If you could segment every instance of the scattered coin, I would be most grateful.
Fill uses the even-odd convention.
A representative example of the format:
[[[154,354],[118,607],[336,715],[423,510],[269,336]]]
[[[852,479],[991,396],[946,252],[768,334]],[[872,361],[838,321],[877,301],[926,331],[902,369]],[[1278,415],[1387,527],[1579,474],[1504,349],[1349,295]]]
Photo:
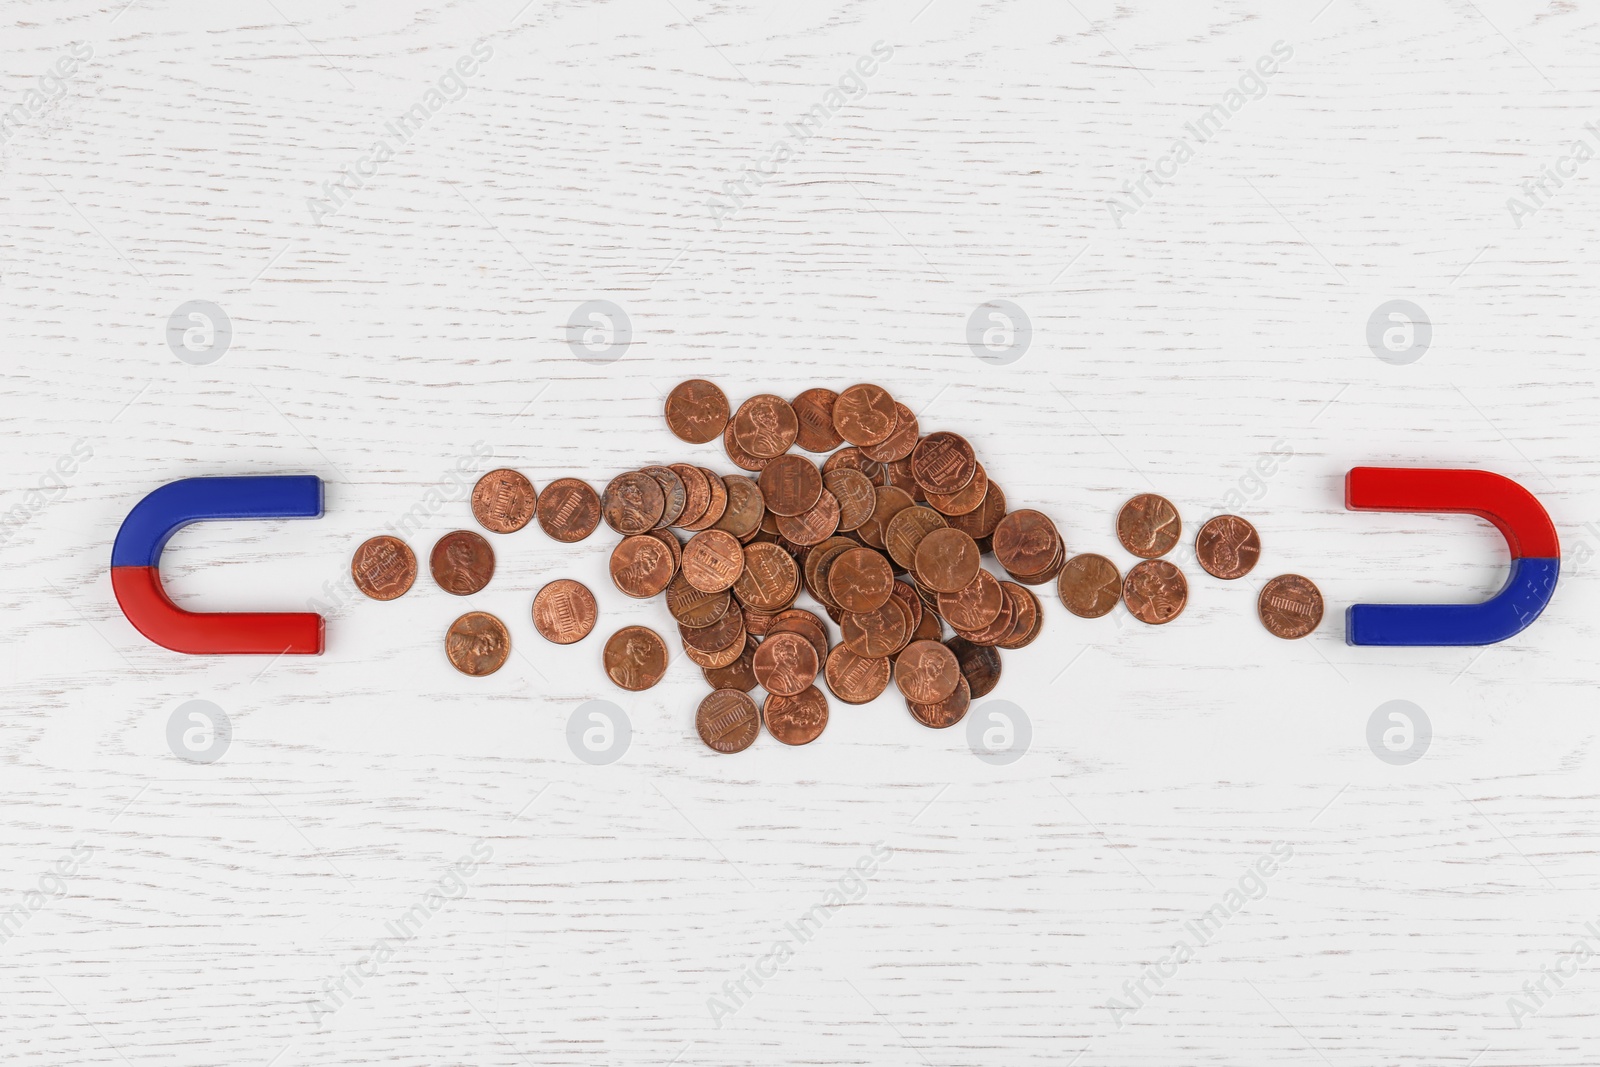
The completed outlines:
[[[959,664],[954,653],[944,644],[933,641],[916,641],[907,646],[896,662],[894,671],[895,682],[907,700],[919,704],[937,704],[950,696],[962,680]]]
[[[844,443],[834,426],[833,413],[838,394],[826,388],[813,388],[803,392],[791,402],[798,424],[796,443],[800,448],[813,453],[829,453]]]
[[[1115,565],[1106,557],[1096,554],[1080,554],[1067,561],[1058,578],[1058,594],[1062,602],[1073,614],[1085,618],[1097,618],[1108,614],[1122,598],[1122,579]]]
[[[1130,613],[1141,622],[1157,625],[1169,622],[1183,612],[1187,598],[1187,582],[1181,571],[1168,560],[1150,559],[1137,564],[1129,570],[1123,585],[1123,599]]]
[[[824,674],[828,686],[835,696],[846,703],[855,705],[867,703],[882,693],[888,686],[891,675],[891,663],[887,657],[866,657],[857,654],[843,643],[834,647],[828,654]]]
[[[470,531],[454,531],[440,538],[430,554],[430,570],[437,584],[447,592],[461,596],[470,595],[483,589],[493,576],[495,565],[494,554],[488,542],[480,535]]]
[[[635,625],[622,628],[612,635],[604,645],[603,660],[606,673],[613,683],[626,690],[635,691],[647,690],[656,684],[665,673],[668,661],[667,649],[659,635],[649,628]]]
[[[813,685],[793,697],[769,693],[762,709],[768,730],[780,743],[793,746],[806,744],[819,737],[828,723],[828,708],[825,696]]]
[[[980,570],[980,552],[972,537],[961,531],[949,527],[935,530],[922,539],[916,551],[914,573],[925,587],[937,593],[957,593],[973,582]]]
[[[649,475],[638,471],[630,471],[615,477],[608,485],[601,497],[601,514],[605,521],[614,531],[626,535],[642,534],[655,527],[665,508],[665,499],[658,482]]]
[[[895,402],[896,420],[892,433],[879,444],[862,447],[862,452],[867,458],[876,462],[887,463],[905,459],[911,455],[919,441],[919,425],[916,415],[902,403]]]
[[[828,576],[829,592],[842,609],[854,612],[867,612],[879,607],[892,595],[893,573],[887,560],[878,552],[865,547],[847,550],[833,563]]]
[[[999,653],[995,648],[977,645],[957,635],[943,642],[955,656],[962,676],[969,685],[969,699],[979,699],[991,692],[998,685],[1002,666]]]
[[[546,640],[558,644],[571,644],[581,640],[593,630],[597,619],[597,604],[591,591],[581,583],[570,579],[558,579],[544,585],[535,596],[532,609],[532,615],[535,628]]]
[[[1308,579],[1296,574],[1284,574],[1269,580],[1259,593],[1257,609],[1263,625],[1272,635],[1285,639],[1299,639],[1313,632],[1320,623],[1324,610],[1324,601],[1318,588]]]
[[[753,670],[754,642],[747,642],[737,657],[729,664],[719,667],[703,667],[702,671],[708,684],[714,689],[735,689],[748,692],[756,688],[758,683]]]
[[[722,434],[729,419],[729,403],[723,391],[713,383],[700,379],[692,379],[679,383],[669,394],[665,403],[665,417],[669,430],[680,439],[691,444],[703,444],[714,440]]]
[[[1153,493],[1144,493],[1131,498],[1122,506],[1117,519],[1117,535],[1123,547],[1132,554],[1149,560],[1164,555],[1176,545],[1181,535],[1181,520],[1175,507],[1165,498]]]
[[[460,672],[473,676],[484,676],[493,673],[505,664],[510,652],[510,641],[507,628],[496,616],[485,612],[473,611],[462,615],[451,624],[446,634],[446,653],[451,664]]]
[[[968,682],[963,678],[959,678],[956,687],[949,696],[937,702],[929,703],[907,702],[908,708],[916,719],[925,726],[936,729],[948,728],[960,722],[965,716],[970,706],[971,695]]]
[[[676,569],[671,551],[657,538],[649,535],[634,535],[625,538],[616,545],[610,557],[610,572],[614,583],[624,594],[637,599],[649,599],[665,591],[675,574]]]
[[[753,658],[753,669],[760,685],[770,693],[783,696],[797,696],[815,681],[820,665],[815,649],[805,637],[796,632],[771,633],[760,643]]]
[[[598,526],[601,516],[601,501],[593,488],[583,481],[572,478],[562,478],[548,484],[544,492],[538,498],[536,512],[539,524],[547,535],[561,543],[575,543],[588,537]]]
[[[760,716],[755,703],[746,693],[738,689],[725,688],[715,690],[702,700],[697,711],[696,722],[697,730],[703,742],[714,751],[727,754],[743,751],[753,744],[760,732]]]
[[[1062,542],[1054,524],[1048,517],[1033,509],[1022,509],[1007,514],[997,522],[992,534],[994,555],[1004,569],[1019,580],[1024,576],[1033,576],[1047,572],[1058,555],[1065,554]]]
[[[798,420],[793,408],[783,398],[770,394],[761,394],[745,401],[734,414],[731,425],[734,443],[745,452],[758,459],[768,459],[782,455],[795,443],[798,432]]]
[[[408,591],[413,585],[417,572],[417,560],[410,547],[398,538],[386,534],[371,538],[358,547],[351,561],[351,575],[358,589],[369,598],[381,601],[394,600]]]
[[[1238,516],[1222,515],[1208,520],[1201,528],[1196,539],[1196,555],[1201,566],[1210,574],[1223,580],[1235,580],[1248,574],[1259,559],[1261,547],[1258,533],[1252,524]]]
[[[897,419],[897,411],[894,400],[887,391],[876,385],[863,383],[849,387],[837,396],[833,411],[834,427],[841,438],[855,446],[869,446],[882,443],[893,433]]]
[[[970,483],[976,473],[977,463],[972,446],[962,436],[942,430],[920,439],[911,455],[911,472],[916,481],[926,492],[945,495],[956,494]]]
[[[759,485],[766,509],[779,516],[797,516],[809,510],[815,505],[823,490],[823,479],[815,464],[803,456],[791,453],[777,456],[760,472]]]
[[[471,498],[471,510],[478,523],[491,532],[508,534],[524,528],[534,518],[538,497],[533,484],[522,474],[514,470],[502,468],[487,473],[476,483]]]

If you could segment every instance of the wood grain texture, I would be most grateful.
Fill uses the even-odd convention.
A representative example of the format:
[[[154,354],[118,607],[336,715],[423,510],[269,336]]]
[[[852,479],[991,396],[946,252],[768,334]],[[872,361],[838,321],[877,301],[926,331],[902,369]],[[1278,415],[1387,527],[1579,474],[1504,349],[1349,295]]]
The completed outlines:
[[[4,428],[4,543],[0,960],[5,1058],[22,1064],[1343,1064],[1588,1065],[1600,1027],[1595,961],[1551,984],[1577,940],[1600,951],[1600,822],[1593,701],[1598,529],[1594,168],[1584,163],[1518,225],[1506,203],[1593,132],[1600,27],[1592,4],[1153,3],[915,0],[783,5],[674,0],[217,5],[8,1],[0,79],[1,140]],[[680,657],[657,689],[627,695],[604,681],[598,647],[619,624],[669,625],[665,611],[610,589],[605,536],[561,547],[534,527],[500,538],[494,584],[462,603],[428,581],[394,603],[337,600],[323,658],[189,660],[144,643],[117,611],[105,571],[119,520],[149,488],[184,475],[309,471],[328,481],[323,520],[190,527],[169,546],[166,581],[181,604],[292,610],[336,596],[355,545],[422,505],[414,549],[472,520],[453,468],[479,442],[540,485],[680,459],[732,471],[717,447],[679,444],[661,421],[661,396],[685,376],[713,377],[733,397],[878,380],[936,428],[966,433],[1013,504],[1050,512],[1072,551],[1119,552],[1112,519],[1123,498],[1153,488],[1177,502],[1191,531],[1236,490],[1266,547],[1255,575],[1230,586],[1189,567],[1191,607],[1168,627],[1075,619],[1051,599],[1041,640],[1006,659],[999,691],[1032,720],[1031,751],[1005,768],[976,760],[963,730],[925,731],[891,698],[843,708],[812,747],[717,756],[694,736],[701,675]],[[1476,598],[1498,588],[1504,556],[1494,532],[1468,518],[1346,514],[1340,480],[1349,465],[1479,465],[1518,478],[1549,505],[1569,556],[1557,599],[1534,629],[1491,649],[1356,650],[1342,644],[1342,609],[1356,600]],[[1119,226],[1108,206],[1279,41],[1293,56]],[[880,40],[893,55],[719,225],[707,203],[768,154]],[[492,54],[334,213],[308,208],[477,45]],[[1285,570],[1311,575],[1329,599],[1328,621],[1305,642],[1274,641],[1252,615],[1258,583]],[[600,630],[571,648],[541,643],[527,614],[534,589],[558,575],[582,579],[602,597]],[[1192,959],[1156,987],[1145,973],[1279,841],[1294,854]],[[466,679],[444,660],[443,628],[469,606],[505,617],[518,655],[494,677]],[[164,343],[168,314],[188,299],[215,300],[233,319],[232,347],[207,367],[179,362]],[[1420,763],[1390,767],[1367,750],[1367,718],[1391,698],[1425,708],[1435,737]],[[1368,315],[1394,297],[1427,309],[1433,347],[1409,367],[1380,362],[1365,344]],[[965,342],[968,314],[991,298],[1027,309],[1033,347],[1009,367],[979,362]],[[167,718],[196,697],[226,710],[236,735],[219,763],[193,767],[168,752]],[[586,364],[567,347],[568,316],[589,298],[625,307],[634,341],[616,363]],[[568,716],[594,697],[624,708],[633,739],[617,763],[591,767],[567,748]],[[803,942],[790,932],[877,842],[892,854]],[[345,978],[431,890],[451,895],[370,977]],[[93,453],[36,507],[27,493],[80,441]],[[36,909],[27,896],[79,842],[93,853]],[[93,54],[58,90],[39,78],[81,41]],[[1106,1003],[1143,978],[1149,1002],[1118,1025]],[[759,987],[742,977],[788,938],[793,952]],[[1524,1020],[1507,1003],[1541,979],[1553,995]],[[320,1018],[312,1007],[343,976],[349,1003]],[[751,995],[726,1019],[710,1007],[741,979]],[[1276,449],[1292,454],[1258,481],[1252,466]]]

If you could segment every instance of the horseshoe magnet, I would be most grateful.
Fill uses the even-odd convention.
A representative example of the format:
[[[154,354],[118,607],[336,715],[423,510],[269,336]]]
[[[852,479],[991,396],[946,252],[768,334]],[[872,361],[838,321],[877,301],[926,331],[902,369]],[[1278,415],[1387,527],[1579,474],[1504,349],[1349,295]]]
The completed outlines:
[[[170,650],[190,654],[320,654],[324,647],[323,617],[315,613],[188,612],[178,607],[164,594],[158,567],[165,544],[179,528],[198,521],[242,519],[314,518],[323,515],[322,482],[316,475],[187,478],[169,483],[149,492],[125,517],[112,548],[111,569],[113,591],[126,617],[147,639]]]
[[[1399,646],[1486,645],[1504,641],[1529,626],[1549,603],[1557,584],[1560,562],[1559,538],[1546,510],[1530,492],[1507,477],[1485,471],[1457,469],[1354,467],[1346,476],[1346,508],[1352,510],[1465,513],[1476,515],[1494,524],[1505,538],[1512,556],[1509,580],[1499,593],[1477,604],[1355,604],[1347,610],[1347,643],[1354,645]]]

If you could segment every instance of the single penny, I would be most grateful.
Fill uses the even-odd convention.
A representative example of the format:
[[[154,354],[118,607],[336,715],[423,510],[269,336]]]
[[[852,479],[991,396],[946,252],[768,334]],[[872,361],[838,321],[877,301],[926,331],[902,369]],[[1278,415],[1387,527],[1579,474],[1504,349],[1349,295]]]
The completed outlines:
[[[681,570],[665,590],[665,599],[669,612],[680,624],[691,628],[708,626],[718,621],[731,609],[732,597],[728,592],[704,592],[691,585]]]
[[[980,630],[992,624],[1004,606],[1006,595],[999,582],[987,571],[980,568],[968,585],[953,593],[942,592],[938,594],[939,614],[958,630]]]
[[[880,695],[888,686],[891,676],[891,664],[887,657],[862,657],[843,644],[839,644],[829,652],[823,674],[828,688],[839,700],[852,705],[865,704]]]
[[[732,663],[718,667],[702,667],[703,673],[707,683],[715,689],[735,689],[746,692],[753,690],[758,684],[753,669],[753,656],[756,642],[751,641],[746,643]]]
[[[745,400],[734,414],[731,424],[734,442],[745,452],[756,458],[769,459],[783,454],[795,443],[798,432],[798,421],[795,411],[785,399],[772,394],[762,394]]]
[[[601,516],[601,501],[593,488],[581,480],[570,478],[562,478],[550,483],[537,500],[536,511],[539,524],[547,535],[561,543],[575,543],[588,537],[598,526]]]
[[[609,637],[603,649],[603,662],[606,674],[620,688],[631,691],[647,690],[659,682],[666,670],[668,661],[667,647],[659,635],[649,628],[635,625],[622,628]]]
[[[558,644],[571,644],[581,640],[593,631],[597,618],[597,603],[591,591],[581,583],[570,579],[557,579],[546,584],[538,592],[533,600],[532,615],[536,630],[548,641]]]
[[[647,535],[632,535],[619,542],[612,551],[609,566],[613,582],[625,595],[638,599],[648,599],[665,591],[675,574],[673,554],[658,538]]]
[[[962,513],[940,512],[946,516],[950,526],[965,531],[977,541],[992,537],[998,525],[1007,513],[1007,503],[1004,492],[998,484],[988,480],[985,472],[986,489],[982,500],[978,506],[970,512]],[[936,505],[934,510],[940,510]]]
[[[977,463],[972,445],[959,435],[946,431],[939,431],[920,439],[910,457],[912,476],[925,492],[949,496],[957,493],[968,485],[976,475]]]
[[[776,523],[780,534],[791,543],[801,546],[808,546],[820,544],[835,533],[839,526],[840,510],[839,502],[831,493],[824,490],[812,508],[796,516],[777,516]]]
[[[369,539],[361,544],[353,555],[350,570],[356,586],[366,596],[377,601],[389,601],[400,597],[412,587],[417,573],[417,560],[409,546],[398,538],[388,535],[380,535]]]
[[[1244,576],[1252,570],[1259,558],[1261,549],[1259,534],[1251,523],[1237,516],[1221,515],[1208,520],[1201,528],[1196,539],[1196,555],[1201,566],[1210,574],[1223,580],[1235,580]]]
[[[607,525],[616,532],[626,535],[641,534],[655,527],[665,508],[665,499],[659,483],[651,476],[639,471],[630,471],[617,476],[608,485],[601,497],[601,513]]]
[[[845,537],[834,537],[813,548],[807,555],[804,566],[805,587],[815,598],[827,608],[836,609],[837,605],[827,587],[827,578],[833,563],[840,555],[852,548],[859,547],[857,543]]]
[[[711,653],[701,652],[688,645],[684,645],[684,652],[687,658],[702,668],[702,671],[729,667],[737,662],[744,654],[751,644],[742,632],[726,649]]]
[[[798,426],[796,444],[804,450],[814,453],[829,453],[844,443],[834,426],[833,413],[838,394],[826,388],[811,388],[795,397],[791,404],[796,416]]]
[[[727,507],[712,528],[732,533],[739,541],[746,541],[758,531],[766,512],[763,494],[754,480],[741,475],[729,475],[722,479],[726,492]]]
[[[654,528],[659,530],[678,523],[687,504],[687,488],[676,471],[668,466],[652,466],[641,469],[641,473],[649,475],[656,480],[662,491],[664,503],[663,513],[656,521]]]
[[[679,623],[679,635],[684,647],[709,654],[723,652],[739,641],[745,632],[742,613],[730,610],[706,627],[692,627]]]
[[[924,506],[915,505],[903,509],[894,514],[884,526],[883,535],[884,547],[896,564],[906,570],[914,569],[916,551],[922,540],[930,533],[948,525],[944,517],[932,509]]]
[[[710,528],[718,522],[725,513],[728,502],[726,485],[721,476],[705,468],[697,468],[705,480],[710,495],[703,514],[697,519],[683,521],[682,528],[691,532],[697,532]]]
[[[916,550],[913,572],[924,586],[938,593],[957,593],[975,580],[980,568],[980,552],[973,538],[961,531],[951,528],[935,529],[922,539]]]
[[[799,568],[793,557],[778,545],[768,542],[755,542],[744,547],[744,567],[733,587],[734,595],[745,605],[758,611],[775,613],[788,607],[798,592],[799,582]]]
[[[753,657],[753,669],[759,684],[770,693],[785,696],[797,696],[814,682],[820,668],[820,661],[812,644],[805,636],[794,632],[771,633],[762,640]]]
[[[783,744],[794,746],[806,744],[819,737],[828,723],[828,706],[825,696],[813,685],[793,697],[770,692],[763,704],[763,715],[769,732]]]
[[[520,530],[532,520],[536,512],[538,495],[533,485],[522,473],[510,469],[502,468],[487,473],[479,479],[472,492],[470,506],[475,519],[484,528],[494,533],[507,534]]]
[[[798,454],[785,454],[774,457],[761,472],[758,483],[766,509],[778,516],[798,516],[815,505],[823,490],[822,476],[812,461]]]
[[[683,575],[688,584],[704,593],[713,594],[732,588],[744,568],[744,550],[737,538],[724,530],[712,529],[695,534],[683,548]]]
[[[952,517],[971,513],[979,508],[986,496],[989,483],[987,474],[981,463],[976,465],[976,470],[970,482],[963,488],[952,494],[944,495],[929,492],[925,494],[928,505],[941,514]]]
[[[869,548],[853,548],[841,554],[832,564],[827,579],[829,592],[842,609],[854,612],[868,612],[880,606],[892,595],[894,576],[888,562],[880,553]]]
[[[957,635],[974,644],[983,647],[994,647],[1009,637],[1014,629],[1020,599],[1008,591],[1005,598],[1005,602],[995,620],[989,626],[977,631],[957,631]],[[1001,582],[1002,591],[1015,583]]]
[[[916,704],[937,704],[955,692],[962,679],[959,664],[953,652],[944,644],[934,641],[916,641],[909,644],[900,654],[894,668],[895,682],[906,699]]]
[[[1005,569],[1015,574],[1034,574],[1048,570],[1061,544],[1059,536],[1051,519],[1036,510],[1022,509],[1005,515],[994,528],[992,545],[995,557]]]
[[[960,722],[965,716],[970,706],[971,697],[969,684],[963,676],[949,696],[935,703],[921,703],[908,700],[907,707],[915,718],[926,727],[937,729],[947,728]]]
[[[1259,593],[1257,611],[1264,627],[1275,636],[1285,639],[1299,639],[1313,632],[1320,623],[1324,610],[1324,601],[1318,588],[1308,578],[1295,574],[1284,574],[1269,580]]]
[[[919,440],[919,424],[916,415],[902,403],[895,402],[896,424],[890,436],[878,444],[862,447],[862,452],[867,458],[880,463],[886,463],[905,459],[911,455]]]
[[[837,499],[840,507],[840,517],[838,527],[841,531],[856,530],[870,517],[876,505],[876,497],[873,484],[867,476],[852,468],[841,468],[823,473],[824,488]]]
[[[723,434],[724,449],[730,460],[744,471],[760,472],[769,461],[769,458],[756,456],[743,448],[735,438],[735,422],[730,420]]]
[[[490,613],[474,611],[462,615],[451,624],[446,634],[446,653],[451,664],[460,672],[473,676],[483,676],[495,673],[507,660],[511,649],[508,631],[502,621]]]
[[[1075,615],[1085,618],[1097,618],[1108,614],[1122,598],[1122,580],[1117,568],[1109,559],[1097,554],[1081,554],[1071,558],[1065,563],[1058,578],[1058,594],[1064,606]]]
[[[1181,614],[1187,602],[1187,582],[1179,568],[1167,560],[1149,559],[1137,564],[1129,570],[1123,585],[1123,599],[1130,613],[1141,622],[1156,625],[1167,623]]]
[[[885,536],[889,522],[903,510],[915,506],[915,500],[909,492],[896,486],[878,486],[874,488],[875,501],[874,510],[867,520],[858,529],[858,534],[864,542],[874,548],[886,549]]]
[[[729,754],[746,750],[757,738],[760,731],[760,714],[754,701],[742,690],[731,688],[716,689],[704,698],[697,709],[696,728],[703,742],[714,751]]]
[[[1120,510],[1117,519],[1117,535],[1124,548],[1133,555],[1148,559],[1159,558],[1176,545],[1181,535],[1181,521],[1175,506],[1165,498],[1153,493],[1143,493],[1127,501]]]
[[[829,650],[826,630],[818,617],[811,612],[803,609],[792,608],[778,613],[767,632],[768,635],[786,632],[801,633],[816,649],[820,661],[825,660]]]
[[[961,636],[953,636],[944,643],[956,657],[961,674],[968,684],[970,699],[979,699],[991,692],[998,684],[1001,674],[1002,665],[999,653],[994,647],[976,645]]]
[[[1036,596],[1022,585],[1010,582],[1001,582],[1001,589],[1013,608],[1014,621],[1010,632],[997,642],[997,647],[1010,650],[1020,648],[1032,641],[1038,634],[1042,617],[1041,605]]]
[[[843,644],[857,655],[866,658],[887,658],[905,646],[911,631],[907,611],[898,598],[892,597],[873,610],[862,612],[844,612],[839,616]]]
[[[684,486],[685,494],[684,506],[675,523],[680,528],[686,529],[703,517],[710,503],[710,487],[705,474],[700,468],[687,464],[677,463],[669,465]]]
[[[448,593],[461,596],[470,595],[483,589],[494,575],[495,563],[493,551],[486,539],[472,531],[454,531],[441,537],[430,553],[430,569],[437,584]]]
[[[665,417],[669,430],[681,440],[694,444],[703,444],[714,440],[721,435],[729,419],[729,402],[721,389],[712,382],[700,379],[682,381],[672,389],[665,402]]]
[[[841,438],[852,445],[863,447],[882,443],[893,434],[897,420],[897,411],[894,399],[885,389],[873,384],[864,383],[852,386],[841,392],[835,402],[833,411],[834,427]]]

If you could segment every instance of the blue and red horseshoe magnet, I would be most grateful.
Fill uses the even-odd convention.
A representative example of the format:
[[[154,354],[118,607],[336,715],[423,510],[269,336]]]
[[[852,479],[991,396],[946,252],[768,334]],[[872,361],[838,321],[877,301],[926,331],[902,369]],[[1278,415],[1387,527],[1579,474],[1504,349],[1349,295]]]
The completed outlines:
[[[1505,538],[1512,557],[1509,579],[1501,591],[1489,600],[1474,604],[1356,604],[1347,609],[1346,640],[1351,645],[1398,646],[1442,646],[1485,645],[1504,641],[1526,628],[1538,617],[1553,596],[1560,570],[1560,549],[1556,531],[1544,507],[1528,490],[1506,477],[1486,471],[1460,469],[1356,467],[1346,475],[1346,507],[1351,510],[1460,513],[1476,515],[1494,524]]]
[[[174,605],[162,588],[159,566],[164,546],[176,531],[191,523],[207,520],[313,518],[323,515],[322,482],[317,476],[196,477],[168,483],[149,493],[127,514],[114,543],[111,562],[112,589],[127,619],[150,641],[174,651],[190,654],[320,654],[324,648],[324,617],[315,613],[188,612]]]

